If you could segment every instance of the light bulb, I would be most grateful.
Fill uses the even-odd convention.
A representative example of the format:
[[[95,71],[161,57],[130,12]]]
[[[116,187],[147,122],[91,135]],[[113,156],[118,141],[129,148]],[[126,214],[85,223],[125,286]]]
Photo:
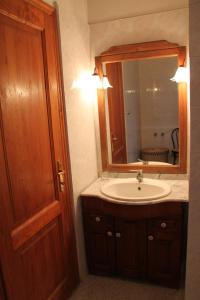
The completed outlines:
[[[102,82],[97,72],[97,70],[95,67],[94,72],[92,75],[92,79],[94,88],[101,89],[102,87]]]
[[[187,68],[183,67],[178,67],[178,68],[174,76],[174,78],[173,76],[170,80],[177,82],[177,83],[182,82],[187,82],[188,78],[188,75]]]
[[[103,89],[112,88],[111,84],[110,84],[107,76],[105,75],[103,75],[102,84]]]

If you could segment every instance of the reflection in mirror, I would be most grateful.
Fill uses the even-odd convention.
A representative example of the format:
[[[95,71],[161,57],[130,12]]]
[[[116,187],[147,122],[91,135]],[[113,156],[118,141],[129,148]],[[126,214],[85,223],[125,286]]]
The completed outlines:
[[[130,172],[136,169],[140,169],[150,173],[187,173],[187,87],[185,79],[177,83],[170,80],[174,75],[178,66],[178,70],[185,66],[186,60],[186,48],[177,44],[162,40],[143,43],[113,46],[108,49],[95,58],[95,65],[100,77],[103,78],[103,74],[107,74],[109,81],[113,87],[106,90],[98,89],[98,102],[102,168],[105,171]]]
[[[176,72],[178,65],[178,57],[177,56],[121,61],[110,63],[103,63],[103,70],[107,75],[110,82],[113,88],[109,88],[105,93],[106,117],[107,136],[108,146],[108,158],[110,164],[132,164],[134,165],[179,164],[179,138],[178,85],[174,82],[170,80]]]

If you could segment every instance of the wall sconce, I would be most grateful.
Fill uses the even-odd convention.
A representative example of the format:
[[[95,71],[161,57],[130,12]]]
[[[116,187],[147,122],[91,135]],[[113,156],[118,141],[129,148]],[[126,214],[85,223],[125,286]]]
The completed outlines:
[[[174,81],[178,83],[183,82],[187,82],[188,80],[188,72],[186,67],[181,66],[179,67],[178,68],[174,76],[174,78],[173,76],[170,80]]]
[[[107,75],[103,74],[102,80],[99,75],[96,67],[95,66],[94,73],[92,74],[94,85],[94,87],[98,89],[103,89],[112,88],[112,87],[109,82]]]
[[[98,74],[97,69],[95,66],[94,73],[92,75],[94,86],[95,88],[100,89],[102,88],[102,82]]]

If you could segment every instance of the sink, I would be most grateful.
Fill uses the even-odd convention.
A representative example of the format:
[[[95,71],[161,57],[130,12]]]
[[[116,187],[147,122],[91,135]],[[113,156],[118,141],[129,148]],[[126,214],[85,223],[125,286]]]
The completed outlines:
[[[142,201],[158,199],[167,196],[171,191],[171,186],[166,183],[160,180],[148,179],[144,178],[142,183],[138,183],[137,179],[116,179],[110,180],[102,185],[101,187],[101,191],[105,196],[116,199],[124,200],[128,200],[136,202],[137,201],[138,202]]]

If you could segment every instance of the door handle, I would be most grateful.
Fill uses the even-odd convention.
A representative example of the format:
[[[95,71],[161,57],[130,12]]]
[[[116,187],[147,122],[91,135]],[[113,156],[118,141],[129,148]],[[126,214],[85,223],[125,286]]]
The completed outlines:
[[[65,179],[65,172],[62,168],[62,166],[60,162],[57,162],[57,171],[58,169],[57,173],[59,186],[59,190],[62,192],[64,191]]]

